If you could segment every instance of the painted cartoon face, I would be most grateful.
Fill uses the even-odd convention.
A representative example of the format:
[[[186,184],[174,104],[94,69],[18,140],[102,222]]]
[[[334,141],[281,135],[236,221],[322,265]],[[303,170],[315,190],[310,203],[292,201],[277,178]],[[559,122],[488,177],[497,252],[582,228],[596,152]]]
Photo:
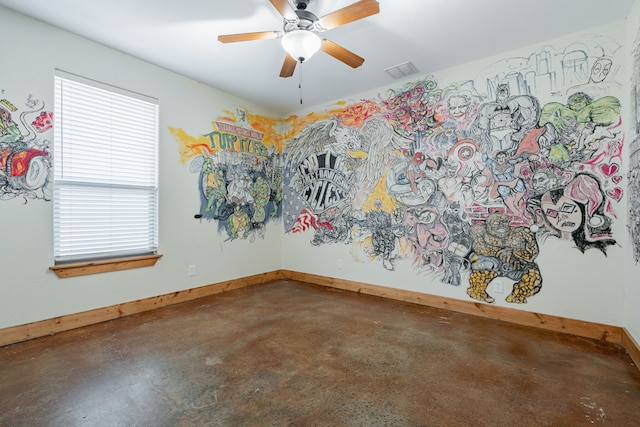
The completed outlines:
[[[409,227],[415,227],[418,223],[418,217],[416,213],[412,211],[408,211],[405,216],[405,225]]]
[[[419,218],[419,222],[425,224],[429,224],[435,221],[437,217],[437,215],[434,211],[430,210],[426,210],[426,211],[420,213]]]
[[[466,114],[469,104],[468,100],[464,96],[458,95],[456,96],[452,96],[448,101],[448,107],[450,115],[455,118],[461,118]]]
[[[612,62],[609,58],[599,58],[594,64],[591,71],[591,81],[597,83],[602,82],[607,76],[611,70]]]
[[[578,92],[570,96],[567,101],[567,105],[571,110],[575,111],[579,111],[589,105],[592,101],[590,96],[582,92]]]
[[[575,201],[563,195],[554,203],[549,193],[545,193],[541,201],[541,206],[542,212],[549,223],[558,230],[564,232],[573,232],[581,226],[583,221],[581,210]]]
[[[436,190],[436,186],[434,182],[432,180],[428,179],[424,179],[418,184],[418,188],[420,192],[421,195],[426,199],[430,197],[435,191]]]
[[[539,171],[534,174],[532,178],[533,189],[536,193],[541,194],[555,187],[557,183],[556,179],[545,172]]]
[[[483,175],[477,175],[472,178],[471,186],[473,198],[476,200],[479,200],[486,196],[489,191],[488,183],[488,179]]]
[[[456,176],[457,168],[457,166],[455,165],[448,165],[446,170],[445,173],[446,177],[449,178]]]
[[[499,102],[504,101],[509,97],[510,93],[509,86],[506,84],[499,84],[497,88],[496,100]]]
[[[510,229],[509,220],[508,216],[500,213],[490,215],[486,222],[487,232],[492,235],[498,237],[505,237],[510,234]]]

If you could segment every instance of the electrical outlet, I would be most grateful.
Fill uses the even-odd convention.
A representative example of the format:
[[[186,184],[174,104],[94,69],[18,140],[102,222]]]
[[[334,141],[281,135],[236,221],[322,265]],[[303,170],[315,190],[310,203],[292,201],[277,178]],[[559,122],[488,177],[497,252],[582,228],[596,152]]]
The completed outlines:
[[[343,260],[341,259],[337,259],[336,266],[338,269],[342,269],[343,267]]]
[[[196,266],[194,265],[189,265],[188,270],[188,275],[191,276],[195,276],[196,274]]]
[[[493,292],[496,293],[503,293],[503,284],[501,281],[497,281],[493,283]]]

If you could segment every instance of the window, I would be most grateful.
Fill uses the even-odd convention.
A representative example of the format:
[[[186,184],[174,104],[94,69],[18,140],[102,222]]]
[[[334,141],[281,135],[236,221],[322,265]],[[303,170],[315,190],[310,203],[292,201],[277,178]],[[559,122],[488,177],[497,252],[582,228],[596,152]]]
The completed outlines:
[[[158,100],[60,71],[56,71],[55,81],[54,140],[54,256],[56,264],[75,263],[156,254],[158,244]]]

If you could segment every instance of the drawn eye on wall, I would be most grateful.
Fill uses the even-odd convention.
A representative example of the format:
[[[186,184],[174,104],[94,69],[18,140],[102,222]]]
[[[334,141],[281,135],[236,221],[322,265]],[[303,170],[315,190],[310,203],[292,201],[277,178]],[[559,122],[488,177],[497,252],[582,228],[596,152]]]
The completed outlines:
[[[567,203],[564,203],[561,208],[560,211],[564,213],[573,213],[577,207],[576,205]]]
[[[554,209],[547,209],[546,214],[547,217],[552,218],[557,218],[558,215],[558,211]]]

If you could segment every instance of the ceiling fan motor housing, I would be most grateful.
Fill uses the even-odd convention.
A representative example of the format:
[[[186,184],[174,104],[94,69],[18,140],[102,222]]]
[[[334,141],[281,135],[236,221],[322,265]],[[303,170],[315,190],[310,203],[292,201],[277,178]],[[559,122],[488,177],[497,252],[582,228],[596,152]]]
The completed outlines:
[[[296,18],[294,19],[285,19],[283,28],[285,33],[296,30],[304,30],[311,31],[317,33],[322,30],[318,25],[318,20],[317,16],[310,12],[305,10],[295,10]]]

